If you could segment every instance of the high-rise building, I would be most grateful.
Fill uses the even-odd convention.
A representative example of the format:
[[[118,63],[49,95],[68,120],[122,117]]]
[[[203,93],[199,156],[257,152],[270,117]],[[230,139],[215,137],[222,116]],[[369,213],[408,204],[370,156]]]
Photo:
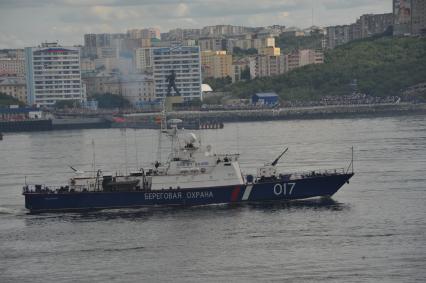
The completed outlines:
[[[209,77],[214,78],[218,78],[233,77],[234,71],[232,65],[232,55],[225,52],[227,51],[201,51],[201,63],[203,78],[207,78]]]
[[[394,28],[394,35],[426,35],[426,0],[393,0],[393,6]]]
[[[361,16],[357,22],[360,28],[360,34],[361,38],[365,38],[370,37],[377,34],[380,34],[386,31],[389,27],[393,25],[393,13],[387,13],[385,14],[366,14]],[[353,40],[357,38],[352,38],[349,40]]]
[[[426,1],[424,0],[412,0],[412,19],[411,23],[412,25],[411,29],[411,33],[415,35],[426,35]]]
[[[330,26],[326,28],[327,34],[326,40],[326,44],[327,48],[332,49],[333,49],[337,46],[347,43],[350,41],[350,30],[351,30],[349,25],[340,25],[338,26]]]
[[[201,75],[200,52],[199,46],[175,46],[171,47],[164,47],[152,48],[153,76],[154,76],[155,94],[157,98],[164,98],[167,94],[168,85],[167,78],[174,70],[175,76],[175,84],[184,100],[190,100],[194,98],[200,98],[201,94]],[[175,95],[174,91],[172,89],[172,95]]]
[[[57,101],[68,100],[73,100],[84,101],[86,98],[81,79],[80,62],[80,49],[77,47],[64,47],[60,46],[56,43],[44,43],[38,47],[25,47],[26,80],[27,88],[27,100],[30,105],[38,104],[42,106],[53,106]]]
[[[136,48],[134,52],[134,64],[136,71],[141,73],[144,72],[148,73],[152,73],[153,62],[152,61],[152,48]]]

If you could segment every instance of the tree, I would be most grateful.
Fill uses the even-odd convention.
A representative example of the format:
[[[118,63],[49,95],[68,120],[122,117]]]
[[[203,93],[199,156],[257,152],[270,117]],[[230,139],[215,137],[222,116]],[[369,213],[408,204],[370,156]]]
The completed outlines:
[[[25,104],[17,99],[11,96],[4,93],[0,93],[0,106],[6,106],[15,105],[24,106]]]

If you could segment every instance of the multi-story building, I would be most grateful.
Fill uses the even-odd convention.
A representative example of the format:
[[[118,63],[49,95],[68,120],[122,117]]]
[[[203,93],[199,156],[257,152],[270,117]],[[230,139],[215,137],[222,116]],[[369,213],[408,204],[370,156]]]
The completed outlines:
[[[258,54],[261,55],[275,56],[279,56],[281,54],[280,49],[281,48],[277,47],[270,46],[268,47],[259,48],[258,50]]]
[[[281,74],[285,72],[285,57],[281,55],[274,56],[266,55],[257,55],[256,58],[256,77],[266,77],[273,76]]]
[[[68,100],[75,100],[82,101],[86,100],[85,93],[81,82],[80,55],[80,49],[77,47],[64,47],[60,46],[56,43],[44,43],[38,47],[29,47],[25,48],[26,75],[27,93],[27,100],[30,105],[38,104],[42,106],[53,106],[57,101]]]
[[[85,34],[84,36],[84,40],[83,55],[86,56],[96,56],[97,54],[97,48],[100,47],[107,47],[111,46],[112,41],[112,37],[111,34]]]
[[[285,71],[287,72],[300,67],[311,64],[320,64],[324,63],[324,54],[322,50],[304,49],[300,49],[302,50],[297,50],[292,52],[292,53],[285,55]]]
[[[160,39],[160,30],[157,28],[147,28],[143,29],[132,29],[127,31],[127,34],[130,39]]]
[[[411,33],[415,35],[426,35],[426,1],[424,0],[412,0],[412,20]]]
[[[252,43],[253,48],[257,49],[258,50],[262,48],[269,47],[275,47],[275,38],[273,37],[266,37],[264,38],[257,38],[253,39],[253,45]]]
[[[198,40],[198,44],[200,47],[201,51],[218,51],[225,50],[226,48],[226,40],[222,38],[212,38],[208,37],[210,38],[201,38]]]
[[[152,60],[152,48],[139,48],[135,49],[133,58],[136,71],[140,73],[152,73],[152,69],[153,65]]]
[[[233,77],[234,71],[232,65],[232,55],[225,52],[227,51],[201,51],[201,66],[202,70],[203,78],[209,78],[207,77],[218,78]]]
[[[21,77],[25,76],[25,61],[22,57],[22,59],[12,58],[0,58],[0,76],[5,76],[3,75],[12,76],[16,76]]]
[[[80,67],[82,75],[83,73],[94,72],[96,69],[95,61],[93,59],[87,58],[82,58],[80,61]]]
[[[387,13],[385,14],[366,14],[361,16],[357,23],[360,29],[360,38],[366,38],[378,34],[385,32],[393,23],[393,13]],[[352,39],[350,35],[350,40],[358,39],[352,35]]]
[[[327,48],[332,49],[339,45],[341,45],[349,42],[350,40],[350,33],[351,27],[348,25],[341,25],[337,26],[330,26],[326,28],[327,32],[326,43]]]
[[[26,86],[24,78],[20,77],[0,77],[0,93],[3,93],[13,97],[24,103],[27,103],[26,90]]]
[[[214,37],[228,36],[242,34],[247,33],[253,31],[253,28],[244,27],[242,26],[222,25],[217,25],[213,26],[207,26],[202,28],[201,33],[203,36]]]
[[[168,41],[180,41],[190,39],[194,40],[198,39],[201,35],[201,30],[199,29],[186,29],[176,28],[178,29],[173,29],[166,33],[162,33],[161,36],[161,40]]]
[[[201,75],[200,52],[199,46],[175,46],[171,47],[161,47],[152,49],[153,59],[153,72],[156,98],[163,99],[167,94],[168,83],[166,79],[174,70],[175,73],[175,83],[180,93],[184,100],[190,100],[194,98],[200,98],[201,94]],[[172,95],[174,95],[174,91],[172,89]]]

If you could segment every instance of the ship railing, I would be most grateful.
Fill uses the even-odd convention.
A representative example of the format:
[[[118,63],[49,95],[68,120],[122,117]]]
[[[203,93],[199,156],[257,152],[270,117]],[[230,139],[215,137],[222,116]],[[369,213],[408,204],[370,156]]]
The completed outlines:
[[[284,174],[279,174],[283,176],[288,176],[290,180],[293,179],[300,179],[307,178],[324,176],[341,175],[346,174],[346,172],[345,168],[338,168],[334,169],[324,169],[307,171],[293,172],[289,173],[288,175]]]

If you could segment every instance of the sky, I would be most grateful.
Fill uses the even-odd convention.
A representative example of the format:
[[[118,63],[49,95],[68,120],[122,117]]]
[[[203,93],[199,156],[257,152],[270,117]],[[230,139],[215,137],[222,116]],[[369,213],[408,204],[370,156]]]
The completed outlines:
[[[368,13],[388,13],[392,11],[392,0],[185,0],[181,1],[173,0],[0,0],[0,49],[7,48],[22,48],[30,46],[36,46],[45,41],[57,41],[64,46],[83,44],[83,35],[87,33],[112,33],[125,32],[129,29],[138,28],[157,27],[163,32],[176,28],[199,28],[209,25],[225,24],[249,26],[266,26],[276,24],[304,28],[312,25],[325,26],[353,23],[360,15]]]

